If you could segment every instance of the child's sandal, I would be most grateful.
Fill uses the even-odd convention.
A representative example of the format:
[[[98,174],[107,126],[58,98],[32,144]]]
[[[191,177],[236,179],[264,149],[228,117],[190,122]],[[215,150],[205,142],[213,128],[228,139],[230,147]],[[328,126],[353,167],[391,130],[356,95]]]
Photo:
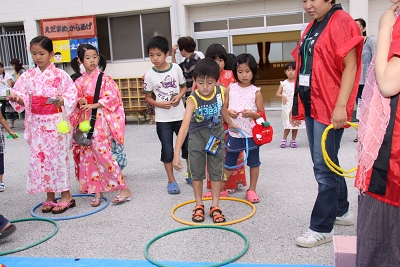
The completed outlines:
[[[214,223],[221,223],[226,222],[226,220],[223,214],[222,215],[222,211],[218,206],[214,207],[211,206],[210,209],[210,216],[213,220]],[[214,213],[218,213],[219,214],[214,214]]]
[[[283,139],[281,140],[280,141],[280,148],[286,148],[286,146],[287,140]]]
[[[203,222],[205,220],[204,215],[205,211],[204,213],[204,205],[197,205],[193,210],[192,221],[195,222]],[[198,213],[198,211],[200,211],[203,213]],[[200,220],[199,218],[200,216]]]
[[[290,143],[290,147],[293,148],[297,148],[297,144],[295,140],[291,140]]]

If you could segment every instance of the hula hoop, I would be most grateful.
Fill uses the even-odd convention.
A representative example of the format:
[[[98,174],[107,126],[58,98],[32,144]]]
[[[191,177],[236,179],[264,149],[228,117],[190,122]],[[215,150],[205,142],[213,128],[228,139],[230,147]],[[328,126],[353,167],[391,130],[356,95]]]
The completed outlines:
[[[330,124],[324,131],[322,135],[321,142],[321,147],[324,160],[326,164],[330,170],[338,175],[349,178],[353,178],[356,176],[354,175],[349,175],[352,173],[356,171],[357,167],[353,168],[349,170],[346,170],[342,168],[333,162],[329,156],[326,150],[326,141],[329,130],[333,129],[333,124]],[[347,124],[353,127],[357,130],[358,130],[358,125],[354,123],[350,122],[347,122]]]
[[[222,262],[204,266],[202,267],[216,267],[225,265],[234,261],[238,259],[244,255],[247,251],[249,247],[249,242],[245,235],[237,230],[230,228],[220,226],[212,225],[202,225],[198,226],[192,226],[174,229],[166,232],[157,236],[151,240],[150,241],[146,246],[144,251],[146,259],[152,263],[153,264],[162,267],[172,267],[172,266],[160,263],[154,260],[149,256],[148,252],[149,248],[154,242],[163,237],[177,232],[196,229],[203,228],[210,228],[223,230],[232,232],[242,237],[245,242],[245,246],[243,250],[237,255],[233,257]]]
[[[1,256],[14,253],[31,248],[44,242],[51,238],[58,232],[59,228],[58,223],[53,220],[46,218],[21,218],[23,219],[18,219],[10,221],[10,223],[15,223],[27,221],[44,221],[52,223],[55,227],[54,231],[48,236],[38,241],[23,247],[21,247],[11,250],[4,251],[0,251],[0,256]]]
[[[248,219],[254,215],[256,211],[256,209],[255,205],[254,205],[248,201],[242,199],[226,197],[220,197],[220,200],[225,200],[241,202],[246,204],[252,207],[252,212],[248,215],[242,218],[236,220],[224,222],[225,223],[218,223],[219,226],[223,226],[235,224],[244,221]],[[195,200],[188,200],[190,201],[183,202],[174,207],[171,211],[171,215],[174,220],[183,224],[193,226],[200,226],[198,225],[205,226],[214,226],[214,224],[204,224],[198,223],[182,220],[176,217],[175,215],[175,211],[179,208],[181,207],[195,202]],[[213,198],[203,198],[203,200],[210,200]]]
[[[38,207],[42,206],[42,203],[40,203],[33,207],[31,211],[31,215],[36,218],[49,219],[56,221],[63,220],[67,220],[79,218],[91,215],[100,211],[104,209],[109,205],[109,201],[106,197],[102,196],[102,199],[106,201],[105,204],[96,209],[89,212],[77,215],[72,216],[60,217],[55,217],[51,218],[47,217],[43,217],[38,215],[34,212]],[[71,196],[74,197],[84,197],[82,196],[89,197],[94,197],[94,194],[75,194]],[[61,198],[59,197],[55,198],[57,199],[57,200]]]
[[[235,130],[241,134],[244,137],[245,141],[245,157],[243,161],[243,162],[238,165],[233,166],[229,166],[225,164],[224,163],[225,168],[230,169],[234,169],[239,168],[245,164],[247,160],[248,156],[249,149],[248,146],[248,140],[246,136],[240,129],[236,128],[233,129]],[[231,130],[227,129],[225,132],[225,134],[229,132]]]

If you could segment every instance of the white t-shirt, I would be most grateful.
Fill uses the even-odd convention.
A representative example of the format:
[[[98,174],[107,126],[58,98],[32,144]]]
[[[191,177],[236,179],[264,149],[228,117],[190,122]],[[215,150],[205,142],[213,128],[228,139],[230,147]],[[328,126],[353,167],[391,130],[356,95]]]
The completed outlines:
[[[4,72],[5,74],[3,78],[3,74],[0,74],[0,95],[2,96],[6,96],[6,90],[10,88],[8,84],[8,80],[11,80],[12,82],[12,77],[9,73],[5,72]]]
[[[200,51],[194,51],[194,53],[196,53],[201,59],[205,58],[204,54]]]
[[[162,71],[157,71],[154,67],[146,72],[144,82],[144,89],[145,93],[149,93],[154,92],[157,102],[166,101],[170,101],[173,94],[180,94],[181,87],[185,85],[185,79],[181,69],[178,65],[174,63],[170,63],[170,67],[166,70]],[[178,121],[183,120],[185,109],[182,100],[176,107],[171,106],[171,108],[167,109],[155,107],[155,122],[167,122]]]

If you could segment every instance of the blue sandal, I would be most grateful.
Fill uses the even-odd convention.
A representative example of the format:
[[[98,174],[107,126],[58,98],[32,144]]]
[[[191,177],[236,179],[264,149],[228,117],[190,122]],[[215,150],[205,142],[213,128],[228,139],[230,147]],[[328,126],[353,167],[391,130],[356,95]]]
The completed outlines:
[[[167,187],[169,195],[170,194],[179,194],[180,192],[180,190],[177,183],[176,182],[173,182],[169,183]]]
[[[188,172],[186,172],[185,177],[186,182],[191,186],[192,186],[192,178],[190,177]]]

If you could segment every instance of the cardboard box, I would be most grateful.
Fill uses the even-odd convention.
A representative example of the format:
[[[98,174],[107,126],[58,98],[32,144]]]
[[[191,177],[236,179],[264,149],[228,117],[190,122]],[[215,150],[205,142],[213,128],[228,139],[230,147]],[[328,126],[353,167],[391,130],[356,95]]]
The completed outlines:
[[[333,238],[334,254],[334,267],[355,267],[356,265],[356,247],[357,237],[355,236],[334,236]]]

